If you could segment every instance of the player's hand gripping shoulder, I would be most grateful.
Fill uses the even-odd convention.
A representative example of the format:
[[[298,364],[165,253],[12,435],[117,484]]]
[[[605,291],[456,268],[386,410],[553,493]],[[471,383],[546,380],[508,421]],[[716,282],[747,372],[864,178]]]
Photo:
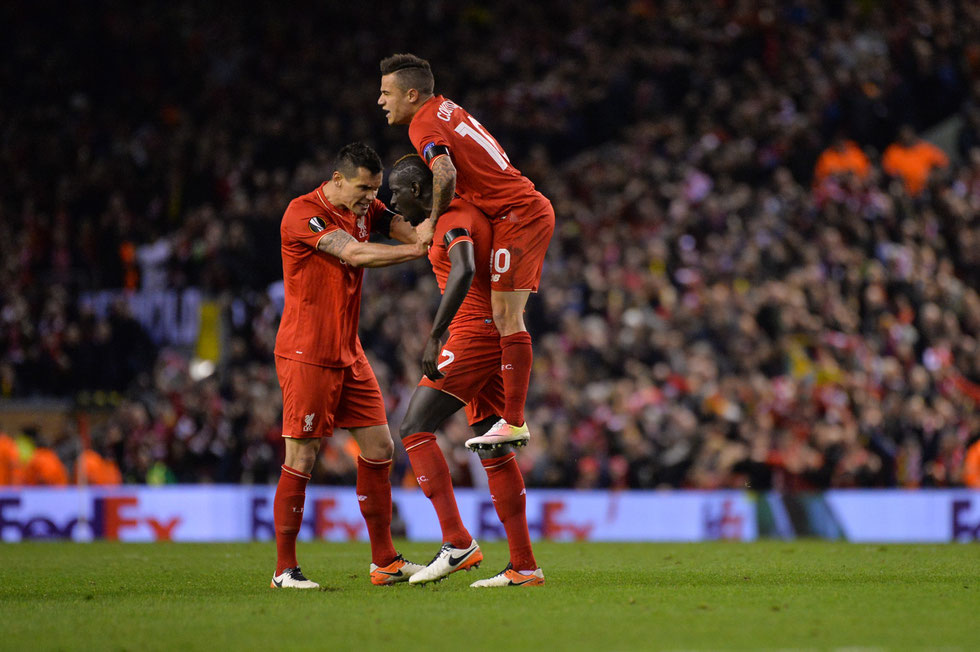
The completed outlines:
[[[433,203],[430,216],[415,228],[420,241],[427,245],[431,244],[434,234],[436,224],[438,217],[447,211],[455,195],[456,179],[456,169],[449,155],[443,155],[434,159],[431,164],[431,168],[433,176]]]
[[[415,227],[410,224],[401,214],[396,214],[392,217],[389,232],[389,237],[400,242],[407,244],[415,244],[418,240]]]
[[[337,229],[325,235],[318,241],[317,249],[325,253],[336,257],[345,263],[357,267],[381,267],[401,263],[421,257],[427,253],[427,247],[417,241],[410,244],[390,245],[358,241],[349,234],[341,229]]]
[[[423,374],[431,380],[437,380],[445,376],[438,368],[437,362],[441,348],[440,338],[429,335],[424,346],[421,363]]]
[[[435,224],[435,220],[431,217],[424,220],[415,227],[418,242],[426,247],[431,244],[434,237]]]

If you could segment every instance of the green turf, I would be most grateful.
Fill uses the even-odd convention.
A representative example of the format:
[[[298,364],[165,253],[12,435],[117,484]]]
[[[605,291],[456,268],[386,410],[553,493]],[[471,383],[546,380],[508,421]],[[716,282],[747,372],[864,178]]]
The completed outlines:
[[[473,572],[456,574],[438,585],[374,587],[367,581],[368,549],[364,544],[300,543],[299,555],[306,574],[328,588],[313,593],[269,589],[274,544],[0,544],[0,650],[61,649],[353,649],[481,650],[485,649],[588,650],[764,648],[976,649],[980,644],[980,545],[861,545],[819,542],[765,542],[750,544],[536,544],[536,553],[549,582],[542,589],[468,589],[470,581],[493,574],[507,562],[504,544],[485,544],[485,566]],[[409,557],[424,562],[435,552],[435,545],[401,542],[398,548]]]

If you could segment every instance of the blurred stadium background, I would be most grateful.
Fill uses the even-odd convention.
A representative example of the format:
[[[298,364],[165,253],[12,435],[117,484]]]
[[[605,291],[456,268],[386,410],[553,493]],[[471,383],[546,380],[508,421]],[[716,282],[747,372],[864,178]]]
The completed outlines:
[[[438,91],[458,101],[489,127],[521,170],[555,203],[558,223],[541,288],[527,309],[536,355],[528,413],[534,437],[518,458],[531,489],[732,489],[707,509],[698,538],[752,538],[759,529],[728,530],[745,489],[759,492],[754,513],[765,533],[840,534],[840,506],[811,491],[890,488],[900,514],[917,497],[942,496],[942,539],[980,537],[980,483],[980,6],[973,2],[674,1],[301,3],[227,12],[207,2],[41,2],[0,6],[5,31],[0,82],[0,485],[246,485],[269,497],[281,465],[280,395],[271,357],[282,299],[278,227],[286,203],[329,176],[335,150],[354,139],[374,145],[388,166],[410,148],[405,132],[388,127],[375,106],[381,57],[409,50],[432,61]],[[438,294],[426,261],[366,273],[361,331],[396,426],[419,375],[418,358]],[[340,430],[314,469],[312,486],[354,485],[354,443]],[[478,462],[461,447],[468,430],[456,420],[439,435],[458,488],[485,485]],[[393,482],[412,500],[414,482],[403,450],[397,445]],[[2,538],[52,534],[25,526],[23,517]],[[4,486],[0,495],[18,501],[28,490]]]

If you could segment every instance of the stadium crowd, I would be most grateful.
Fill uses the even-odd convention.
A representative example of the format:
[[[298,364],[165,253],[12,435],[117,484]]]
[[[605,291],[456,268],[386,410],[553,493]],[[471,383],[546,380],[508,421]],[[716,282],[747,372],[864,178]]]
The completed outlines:
[[[411,148],[404,134],[388,128],[376,108],[378,59],[394,50],[415,51],[433,61],[438,89],[489,124],[515,162],[555,203],[558,223],[540,292],[527,311],[536,355],[528,413],[534,436],[519,458],[529,486],[799,489],[860,486],[957,486],[980,479],[980,129],[980,10],[972,2],[645,2],[406,4],[379,14],[369,2],[334,9],[330,17],[277,6],[234,17],[188,2],[52,12],[48,26],[67,35],[53,45],[28,29],[13,34],[10,57],[0,62],[0,167],[6,180],[0,192],[0,397],[77,396],[98,388],[121,397],[92,429],[92,447],[130,482],[274,482],[282,457],[279,390],[271,360],[279,311],[270,288],[281,275],[277,228],[286,203],[329,176],[333,150],[356,138],[376,145],[387,164]],[[396,426],[420,374],[418,360],[438,294],[423,261],[366,274],[361,332]],[[224,354],[216,374],[200,378],[185,351],[154,343],[121,299],[102,315],[79,300],[94,290],[178,290],[199,287],[224,308]],[[339,431],[314,474],[317,482],[354,483],[354,443]],[[461,446],[469,433],[457,419],[441,435],[457,486],[478,482],[478,461]],[[955,116],[955,145],[949,156],[918,139],[923,130]],[[365,26],[325,46],[327,19]],[[38,433],[39,441],[68,452],[70,433]],[[44,6],[0,8],[9,25]],[[405,454],[396,445],[396,473],[411,485]]]

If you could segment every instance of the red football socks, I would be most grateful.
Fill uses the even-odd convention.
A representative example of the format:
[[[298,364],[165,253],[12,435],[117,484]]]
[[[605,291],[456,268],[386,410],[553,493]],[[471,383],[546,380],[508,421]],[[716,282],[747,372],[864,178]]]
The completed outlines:
[[[527,331],[521,331],[501,338],[502,355],[501,360],[502,375],[505,399],[502,416],[507,423],[514,426],[520,426],[524,424],[524,410],[528,389],[533,357],[531,338]]]
[[[276,575],[281,574],[285,569],[297,566],[296,553],[296,541],[302,521],[305,501],[305,489],[311,476],[283,465],[274,500],[274,518],[277,552],[277,560]]]
[[[472,538],[462,521],[455,498],[452,482],[447,462],[436,441],[435,434],[427,432],[420,432],[407,436],[402,440],[418,483],[435,508],[442,531],[443,540],[458,548],[468,548]]]
[[[532,551],[531,541],[526,518],[526,492],[523,477],[516,460],[515,453],[511,452],[502,457],[481,460],[487,473],[489,489],[498,517],[502,523],[506,532],[512,567],[518,571],[531,571],[538,567]]]
[[[370,460],[358,455],[357,461],[358,467],[357,474],[356,491],[361,513],[366,523],[371,546],[372,562],[379,566],[385,566],[391,563],[397,555],[392,541],[390,529],[392,514],[392,505],[390,475],[391,460]]]

